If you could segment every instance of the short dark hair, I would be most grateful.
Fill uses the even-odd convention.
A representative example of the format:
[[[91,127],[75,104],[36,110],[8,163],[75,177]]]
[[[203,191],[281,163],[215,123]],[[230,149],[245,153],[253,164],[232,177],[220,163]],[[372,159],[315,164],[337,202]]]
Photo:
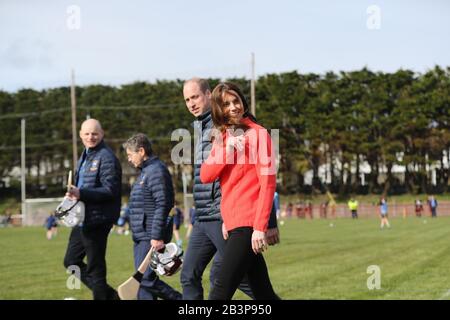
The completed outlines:
[[[130,138],[122,145],[125,150],[129,149],[134,152],[136,152],[142,147],[144,150],[147,156],[151,156],[153,153],[150,140],[149,139],[145,134],[141,133],[137,133]]]
[[[208,81],[204,79],[195,77],[195,78],[190,79],[185,81],[183,87],[188,83],[193,82],[193,83],[197,83],[202,93],[204,94],[208,91],[211,91]]]

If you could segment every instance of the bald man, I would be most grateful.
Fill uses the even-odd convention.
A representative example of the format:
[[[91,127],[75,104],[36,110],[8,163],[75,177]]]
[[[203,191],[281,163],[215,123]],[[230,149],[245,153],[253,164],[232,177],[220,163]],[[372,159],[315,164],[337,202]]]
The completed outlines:
[[[105,259],[108,235],[113,224],[119,217],[121,205],[121,180],[122,172],[120,164],[113,152],[103,141],[104,133],[99,121],[95,119],[83,121],[79,135],[85,148],[78,162],[75,178],[75,185],[71,187],[66,196],[83,201],[85,205],[85,218],[82,224],[72,228],[64,261],[65,268],[79,266],[81,280],[93,293],[94,300],[112,300],[119,299],[116,291],[106,283],[106,263]],[[83,261],[86,256],[87,264]]]

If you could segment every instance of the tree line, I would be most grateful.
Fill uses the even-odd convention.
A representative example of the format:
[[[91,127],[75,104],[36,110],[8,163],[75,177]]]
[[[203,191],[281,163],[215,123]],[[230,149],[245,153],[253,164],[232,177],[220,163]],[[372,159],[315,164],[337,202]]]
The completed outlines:
[[[450,154],[450,68],[436,67],[421,74],[402,69],[392,73],[374,72],[365,68],[357,71],[321,74],[292,72],[265,75],[258,78],[256,84],[256,116],[259,122],[269,129],[279,129],[280,145],[279,181],[278,190],[284,194],[303,193],[322,193],[328,190],[341,195],[376,193],[396,194],[405,193],[440,193],[448,190]],[[171,149],[179,142],[171,140],[171,133],[179,127],[193,132],[192,123],[194,119],[185,106],[182,94],[183,80],[172,81],[137,82],[120,86],[93,85],[76,87],[78,131],[81,121],[89,117],[100,119],[105,131],[105,139],[119,157],[124,169],[124,189],[135,172],[127,163],[121,145],[132,134],[143,131],[153,142],[155,153],[171,167],[177,191],[182,191],[181,176],[183,171],[190,173],[189,166],[174,165],[171,161]],[[20,167],[20,119],[26,118],[27,168],[27,192],[35,196],[59,195],[72,160],[70,94],[69,86],[44,90],[22,89],[14,93],[0,91],[0,174],[3,179],[14,173],[14,168]],[[10,187],[0,185],[3,194],[17,192],[21,182],[12,178]],[[239,84],[249,99],[250,81],[244,78],[228,79]],[[209,79],[212,88],[220,79]],[[306,179],[308,175],[312,176],[311,184]],[[400,176],[395,168],[402,168]],[[79,153],[83,147],[79,141]]]

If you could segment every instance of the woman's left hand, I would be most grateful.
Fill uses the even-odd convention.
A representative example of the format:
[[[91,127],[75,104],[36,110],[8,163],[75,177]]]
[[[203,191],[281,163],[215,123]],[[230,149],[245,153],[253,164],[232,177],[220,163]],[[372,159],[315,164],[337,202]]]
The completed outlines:
[[[252,236],[251,243],[252,241],[252,249],[256,255],[257,254],[263,252],[268,248],[265,232],[254,230]]]

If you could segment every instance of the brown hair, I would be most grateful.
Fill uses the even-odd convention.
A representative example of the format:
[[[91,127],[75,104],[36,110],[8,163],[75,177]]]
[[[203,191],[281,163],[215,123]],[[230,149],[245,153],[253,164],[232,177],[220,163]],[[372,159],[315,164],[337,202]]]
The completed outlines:
[[[217,85],[214,89],[212,93],[211,102],[211,114],[213,122],[215,126],[220,132],[224,132],[228,128],[232,126],[236,129],[241,129],[246,130],[249,128],[247,126],[241,123],[233,123],[223,111],[225,105],[224,101],[224,97],[227,93],[238,97],[242,102],[243,111],[244,111],[243,117],[249,117],[252,121],[256,122],[255,117],[250,113],[248,104],[242,92],[238,86],[232,83],[228,82],[224,82]]]

